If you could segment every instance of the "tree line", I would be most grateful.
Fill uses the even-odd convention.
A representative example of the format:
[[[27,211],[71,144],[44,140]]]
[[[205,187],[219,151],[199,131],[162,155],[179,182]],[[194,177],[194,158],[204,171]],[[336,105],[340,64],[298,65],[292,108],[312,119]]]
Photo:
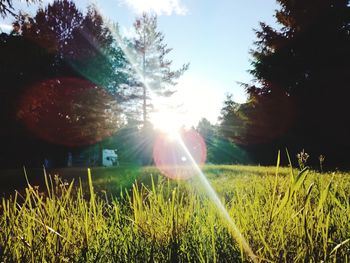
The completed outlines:
[[[93,5],[84,14],[69,0],[57,0],[38,10],[34,17],[20,13],[16,14],[11,0],[0,0],[0,16],[14,15],[13,29],[11,33],[0,34],[0,55],[1,99],[0,117],[3,124],[0,131],[1,138],[7,138],[1,156],[16,160],[22,165],[33,152],[46,153],[50,144],[38,143],[40,138],[55,144],[55,152],[66,152],[68,147],[95,143],[109,137],[119,131],[113,140],[125,146],[124,153],[139,152],[139,146],[129,147],[127,142],[136,141],[149,152],[154,135],[150,129],[143,129],[141,137],[139,127],[147,127],[153,96],[172,96],[177,79],[187,70],[189,64],[184,64],[179,70],[173,70],[167,56],[171,50],[164,42],[164,35],[157,30],[157,17],[145,14],[136,19],[134,25],[134,37],[127,39],[120,34],[117,25],[104,20]],[[197,128],[208,144],[208,158],[209,162],[240,163],[249,162],[272,164],[278,151],[287,148],[292,156],[304,149],[317,163],[319,155],[325,156],[326,164],[348,166],[348,153],[350,149],[350,117],[348,108],[350,57],[350,5],[348,0],[278,0],[279,7],[275,13],[277,29],[262,22],[259,29],[255,30],[257,38],[251,51],[253,83],[242,83],[249,98],[246,103],[238,104],[229,95],[224,101],[218,125],[213,125],[202,119]],[[111,140],[105,139],[106,146],[112,144]],[[18,145],[24,145],[19,151]]]
[[[94,5],[90,5],[85,12],[80,11],[71,0],[56,0],[43,8],[39,8],[33,17],[21,12],[15,14],[12,1],[2,0],[0,6],[1,16],[14,15],[13,30],[9,33],[0,33],[0,57],[1,98],[5,98],[1,104],[0,114],[1,122],[6,123],[0,130],[1,137],[6,139],[2,152],[4,163],[12,163],[24,164],[36,154],[37,164],[44,159],[46,153],[56,151],[58,155],[66,154],[68,148],[94,144],[114,134],[127,124],[143,128],[144,133],[149,125],[149,114],[152,110],[152,99],[156,96],[169,96],[173,94],[176,81],[188,68],[188,64],[184,64],[179,70],[172,70],[172,61],[166,58],[171,51],[164,42],[164,36],[157,28],[157,16],[149,14],[143,14],[135,19],[133,37],[127,39],[121,35],[117,24],[105,21]]]

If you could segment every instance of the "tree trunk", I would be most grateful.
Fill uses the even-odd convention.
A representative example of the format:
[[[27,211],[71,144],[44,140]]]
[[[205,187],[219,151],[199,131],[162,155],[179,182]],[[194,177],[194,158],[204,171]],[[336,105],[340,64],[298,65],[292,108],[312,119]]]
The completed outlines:
[[[143,127],[146,127],[147,121],[147,94],[146,75],[146,37],[144,32],[143,39],[143,48],[144,48],[143,52],[143,56],[142,65],[143,67],[142,71],[143,77]]]

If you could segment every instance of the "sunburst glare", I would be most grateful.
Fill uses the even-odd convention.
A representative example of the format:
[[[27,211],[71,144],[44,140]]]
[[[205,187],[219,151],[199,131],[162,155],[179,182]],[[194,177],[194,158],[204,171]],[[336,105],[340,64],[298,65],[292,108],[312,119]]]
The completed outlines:
[[[205,163],[207,154],[205,142],[201,136],[193,129],[182,129],[177,132],[165,133],[160,134],[155,142],[153,154],[155,164],[160,171],[166,176],[173,179],[187,179],[193,176],[197,173],[193,165],[193,160],[198,167]],[[183,142],[188,152],[185,152],[179,141]],[[187,157],[190,153],[191,158]]]
[[[154,113],[151,117],[151,121],[155,129],[172,136],[178,133],[181,128],[185,126],[186,125],[182,122],[181,115],[175,112],[169,111],[161,111]]]
[[[167,100],[167,104],[157,100],[156,93],[152,92],[151,86],[146,80],[144,73],[139,67],[133,56],[133,51],[123,43],[121,37],[114,27],[110,27],[113,34],[131,65],[134,69],[136,74],[140,76],[144,86],[148,91],[148,95],[152,98],[154,111],[150,116],[150,120],[155,128],[162,131],[156,139],[153,146],[153,159],[156,166],[164,175],[172,179],[188,179],[194,176],[198,177],[201,183],[205,188],[206,193],[215,205],[220,213],[227,223],[227,225],[236,241],[241,244],[244,250],[253,262],[257,262],[255,255],[247,242],[242,235],[219,198],[202,171],[200,167],[205,164],[207,154],[207,150],[205,142],[201,135],[193,129],[186,129],[185,116],[190,113],[182,114],[177,111],[177,107],[173,105],[175,101]],[[192,106],[196,103],[193,100]]]

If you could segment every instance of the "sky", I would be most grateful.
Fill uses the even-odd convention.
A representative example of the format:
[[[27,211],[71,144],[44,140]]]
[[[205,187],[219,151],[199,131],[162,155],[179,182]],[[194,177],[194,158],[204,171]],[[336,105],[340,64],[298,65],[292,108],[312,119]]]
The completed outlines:
[[[170,102],[163,101],[159,104],[169,103],[182,106],[175,113],[177,121],[187,125],[195,125],[203,117],[216,124],[226,94],[232,94],[235,101],[241,103],[246,101],[246,94],[238,82],[251,83],[253,77],[247,72],[251,67],[249,50],[254,47],[253,43],[256,38],[253,29],[258,28],[261,21],[271,25],[275,25],[274,10],[278,8],[275,0],[178,0],[80,0],[75,3],[83,11],[89,3],[95,3],[105,18],[118,23],[122,33],[126,35],[130,34],[134,18],[144,11],[150,11],[158,14],[158,29],[165,34],[165,43],[173,49],[167,58],[173,60],[173,69],[180,68],[183,63],[190,63],[190,67],[181,78],[176,88],[177,92],[173,95]],[[34,14],[35,7],[23,4],[16,4],[16,8],[20,8],[30,13]],[[0,20],[0,26],[4,31],[11,21],[9,17],[4,20]],[[51,1],[44,0],[43,4]],[[163,121],[161,116],[158,121]]]

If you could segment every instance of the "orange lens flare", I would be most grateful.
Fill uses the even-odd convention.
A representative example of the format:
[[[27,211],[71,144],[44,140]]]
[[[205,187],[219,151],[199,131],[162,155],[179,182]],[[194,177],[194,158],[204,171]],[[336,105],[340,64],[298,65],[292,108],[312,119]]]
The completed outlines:
[[[89,81],[77,78],[62,78],[46,80],[32,85],[22,96],[18,104],[17,115],[17,119],[23,123],[35,136],[52,143],[68,146],[79,146],[93,144],[115,133],[118,129],[119,123],[118,106],[114,98],[102,88]]]
[[[194,160],[197,165],[202,165],[205,163],[207,155],[206,145],[202,137],[195,130],[191,129],[192,130],[182,130],[176,134],[162,134],[158,136],[154,145],[153,156],[155,164],[160,171],[166,176],[173,179],[187,179],[197,174],[197,172],[193,165],[193,161]],[[182,140],[188,151],[186,152],[178,141]],[[188,152],[192,155],[192,161],[188,156]]]

